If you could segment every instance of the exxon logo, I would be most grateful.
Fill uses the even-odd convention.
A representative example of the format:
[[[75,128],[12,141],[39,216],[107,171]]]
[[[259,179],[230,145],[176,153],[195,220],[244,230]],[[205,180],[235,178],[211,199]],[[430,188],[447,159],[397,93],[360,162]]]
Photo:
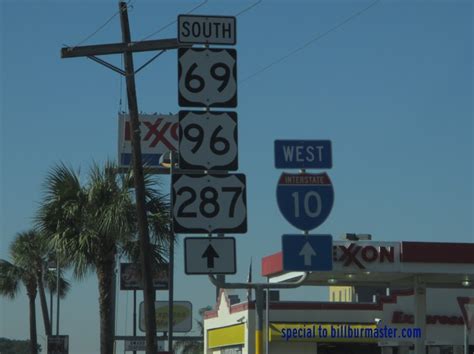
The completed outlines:
[[[352,243],[349,245],[346,244],[342,245],[333,245],[333,261],[335,262],[342,263],[342,267],[348,267],[354,265],[360,269],[366,269],[364,264],[377,263],[395,263],[395,246],[385,246],[363,245]]]
[[[145,120],[141,122],[142,127],[146,127],[145,130],[142,129],[142,140],[148,143],[149,148],[153,148],[160,144],[164,145],[167,149],[172,150],[176,150],[175,144],[178,140],[178,132],[179,124],[167,121],[163,118],[157,118],[153,121],[149,121]],[[131,141],[131,130],[130,123],[128,120],[125,124],[125,141]]]

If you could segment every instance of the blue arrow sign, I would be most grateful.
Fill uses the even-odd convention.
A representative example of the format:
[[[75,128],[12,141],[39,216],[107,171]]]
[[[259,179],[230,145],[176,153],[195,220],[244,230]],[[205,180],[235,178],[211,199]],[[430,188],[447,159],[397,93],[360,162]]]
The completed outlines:
[[[332,168],[332,157],[331,140],[276,140],[274,144],[275,162],[275,167],[282,169],[328,169]]]
[[[314,229],[323,223],[328,216],[332,208],[334,201],[334,192],[333,187],[328,175],[326,173],[314,174],[293,174],[283,173],[280,178],[277,188],[277,202],[281,212],[288,222],[300,230],[307,231]]]
[[[283,271],[328,271],[332,270],[332,235],[282,235],[282,242],[283,264]]]

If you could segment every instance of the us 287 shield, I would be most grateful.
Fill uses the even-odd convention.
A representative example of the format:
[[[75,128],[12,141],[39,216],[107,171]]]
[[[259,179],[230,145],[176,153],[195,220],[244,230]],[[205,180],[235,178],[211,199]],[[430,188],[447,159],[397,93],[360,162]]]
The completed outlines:
[[[329,215],[333,206],[334,200],[334,193],[333,186],[329,177],[326,173],[312,174],[305,173],[301,174],[296,174],[282,173],[277,186],[277,200],[280,211],[288,222],[300,230],[307,231],[314,229],[323,223]]]

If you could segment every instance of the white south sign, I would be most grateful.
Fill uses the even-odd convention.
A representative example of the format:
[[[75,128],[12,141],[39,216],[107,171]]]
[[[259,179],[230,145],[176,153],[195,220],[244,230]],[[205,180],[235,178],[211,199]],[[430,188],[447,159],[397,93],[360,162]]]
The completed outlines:
[[[236,45],[236,17],[218,16],[181,15],[178,15],[178,42],[184,44],[204,44],[227,45]]]
[[[173,174],[172,179],[173,226],[176,233],[189,233],[193,234],[206,233],[245,233],[247,229],[246,186],[245,174]]]
[[[179,160],[180,168],[194,170],[219,170],[232,171],[237,170],[238,166],[237,122],[237,113],[230,112],[179,111]]]

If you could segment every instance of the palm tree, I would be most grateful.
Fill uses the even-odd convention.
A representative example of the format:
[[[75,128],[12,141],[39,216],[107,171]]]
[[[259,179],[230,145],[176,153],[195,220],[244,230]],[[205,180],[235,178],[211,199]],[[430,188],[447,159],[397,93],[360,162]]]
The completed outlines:
[[[114,163],[108,162],[101,168],[95,163],[90,170],[87,183],[81,184],[78,173],[63,164],[53,167],[46,178],[45,193],[37,218],[38,225],[43,232],[48,235],[55,249],[73,265],[75,277],[82,278],[93,270],[97,275],[99,294],[100,328],[100,349],[102,354],[113,353],[113,300],[112,302],[114,272],[117,256],[123,253],[136,260],[138,256],[138,248],[136,210],[133,194],[133,176],[131,172],[120,174]],[[165,199],[152,184],[156,182],[147,174],[145,179],[148,214],[150,222],[150,233],[154,241],[152,250],[156,262],[163,262],[165,251],[170,240],[169,209]]]
[[[45,332],[46,336],[51,335],[51,324],[49,316],[45,293],[45,287],[56,290],[56,279],[53,288],[50,282],[51,272],[47,270],[48,244],[45,237],[35,230],[30,230],[17,235],[10,247],[10,251],[12,262],[5,260],[0,260],[0,294],[12,298],[14,298],[18,292],[20,283],[24,283],[30,302],[30,312],[35,304],[36,295],[39,294]],[[70,285],[61,272],[60,277],[60,296],[64,298],[70,287]],[[37,338],[36,321],[36,313],[30,314],[30,335]]]
[[[0,294],[9,297],[13,299],[17,294],[19,290],[19,283],[24,284],[29,301],[30,342],[30,349],[32,354],[36,354],[38,350],[36,322],[36,309],[35,302],[39,283],[42,283],[42,256],[46,254],[44,242],[36,231],[29,231],[17,234],[14,240],[10,246],[10,254],[12,262],[5,260],[0,260]],[[45,328],[49,328],[49,320],[46,316],[45,321]]]
[[[185,340],[180,340],[175,342],[174,348],[181,351],[181,353],[186,354],[200,354],[204,353],[204,344],[202,340],[189,340],[183,339]],[[204,334],[204,325],[203,318],[205,312],[212,310],[212,306],[207,306],[199,309],[199,314],[201,318],[200,320],[195,320],[199,328],[200,334],[202,337]]]

